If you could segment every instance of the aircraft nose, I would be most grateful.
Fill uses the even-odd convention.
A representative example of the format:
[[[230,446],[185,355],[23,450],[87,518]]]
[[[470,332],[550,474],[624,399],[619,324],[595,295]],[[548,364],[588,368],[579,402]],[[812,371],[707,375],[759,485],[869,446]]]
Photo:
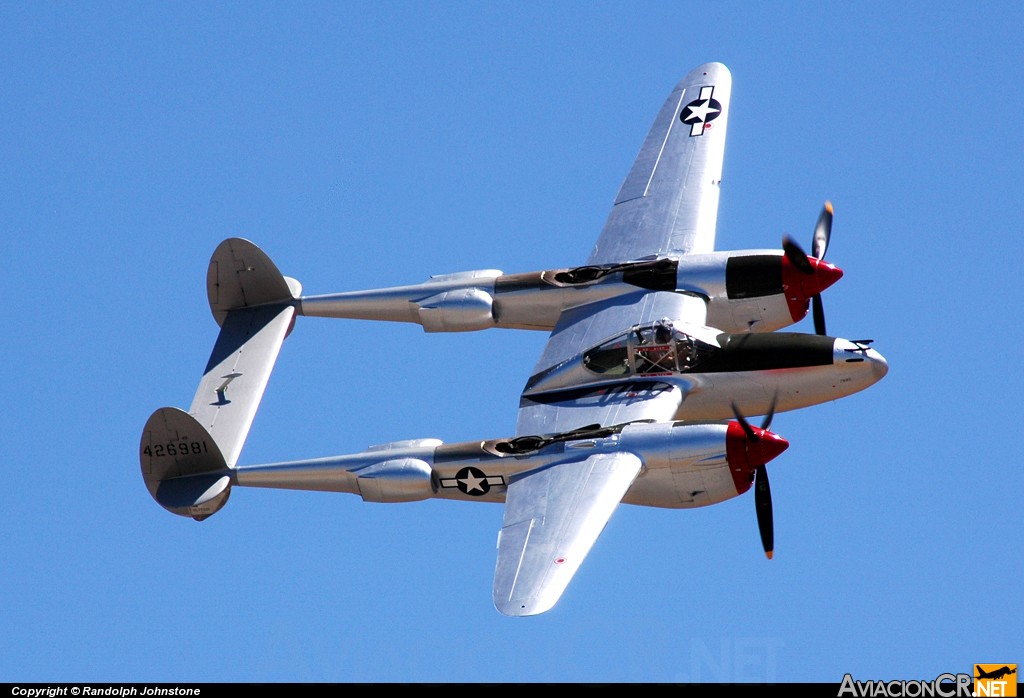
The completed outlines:
[[[868,346],[870,340],[848,340],[836,338],[834,348],[834,365],[845,365],[851,370],[864,377],[870,376],[870,385],[882,379],[888,372],[888,362],[878,351]]]
[[[889,368],[887,360],[878,352],[873,349],[868,349],[865,353],[866,357],[871,364],[872,370],[876,380],[881,380],[888,372]]]

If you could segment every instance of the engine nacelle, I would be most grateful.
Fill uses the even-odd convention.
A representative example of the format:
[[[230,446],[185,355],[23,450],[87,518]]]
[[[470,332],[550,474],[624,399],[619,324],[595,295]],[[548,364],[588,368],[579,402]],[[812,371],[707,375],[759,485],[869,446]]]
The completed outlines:
[[[523,318],[545,318],[553,327],[560,312],[566,308],[641,289],[652,291],[673,291],[700,297],[707,302],[706,325],[731,333],[769,332],[791,325],[806,316],[811,297],[830,285],[843,274],[832,265],[809,258],[807,264],[811,271],[797,269],[782,250],[746,250],[686,255],[681,257],[587,266],[539,273],[539,282],[529,283],[531,275],[503,276],[496,280],[497,316],[502,323],[513,322],[524,327],[530,326]],[[544,303],[539,296],[551,296],[556,289],[563,292],[555,298],[562,304]]]
[[[464,288],[445,291],[417,302],[420,323],[426,332],[449,332],[474,331],[494,327],[496,323],[493,316],[493,299],[490,294],[480,288]]]
[[[372,464],[355,471],[359,492],[364,501],[386,503],[417,501],[432,497],[434,493],[432,478],[432,470],[429,464],[422,460],[414,458],[399,458]]]
[[[805,281],[809,277],[795,270],[781,250],[747,250],[684,256],[680,261],[677,274],[677,290],[696,294],[708,298],[707,325],[732,333],[769,332],[792,325],[806,316],[810,297],[832,283],[838,277],[823,273],[818,280],[818,271],[810,277],[815,285]]]
[[[781,252],[756,250],[756,251],[714,253],[684,256],[679,263],[676,289],[708,298],[707,325],[729,332],[768,332],[793,324],[781,287]]]
[[[757,442],[752,444],[737,421],[726,424],[687,424],[676,422],[671,423],[627,425],[622,431],[622,447],[637,454],[644,461],[645,469],[632,486],[623,501],[647,506],[670,508],[691,508],[710,505],[737,496],[750,488],[754,468],[773,459],[789,445],[786,440],[760,428],[751,427]]]

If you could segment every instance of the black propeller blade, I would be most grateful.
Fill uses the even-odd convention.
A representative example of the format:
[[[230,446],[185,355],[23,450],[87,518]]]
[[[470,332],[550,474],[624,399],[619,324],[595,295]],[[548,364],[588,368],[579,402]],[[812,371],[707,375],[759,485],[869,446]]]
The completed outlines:
[[[814,273],[814,269],[810,262],[807,255],[797,242],[791,237],[786,235],[783,240],[783,248],[785,255],[795,268],[805,274],[811,275]]]
[[[820,293],[812,296],[812,310],[815,333],[821,336],[827,336],[822,299]]]
[[[731,405],[734,415],[746,435],[748,440],[752,442],[758,441],[758,437],[756,433],[739,410],[735,402],[732,402]]]
[[[772,422],[777,403],[778,393],[776,392],[773,397],[761,426],[762,430],[769,430]]]
[[[755,469],[754,491],[757,520],[763,548],[768,559],[772,559],[774,548],[773,514],[770,488],[766,466],[762,465]]]

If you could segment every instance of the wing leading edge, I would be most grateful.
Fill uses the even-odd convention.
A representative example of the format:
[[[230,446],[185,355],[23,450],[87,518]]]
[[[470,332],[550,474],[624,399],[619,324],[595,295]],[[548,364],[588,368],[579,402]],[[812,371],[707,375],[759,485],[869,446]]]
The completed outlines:
[[[665,102],[616,198],[610,214],[587,264],[618,263],[647,257],[709,252],[714,250],[719,196],[732,81],[730,70],[720,63],[707,63],[696,68],[680,81]]]
[[[579,461],[561,463],[529,474],[512,482],[507,489],[503,525],[500,533],[493,594],[495,606],[503,615],[516,616],[536,615],[548,610],[556,603],[640,471],[641,463],[637,455],[621,453],[596,454]]]

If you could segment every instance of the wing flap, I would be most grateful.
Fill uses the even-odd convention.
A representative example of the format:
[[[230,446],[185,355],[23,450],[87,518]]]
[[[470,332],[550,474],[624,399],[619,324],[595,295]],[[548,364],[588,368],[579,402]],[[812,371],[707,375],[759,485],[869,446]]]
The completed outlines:
[[[641,469],[640,459],[630,453],[593,454],[584,460],[561,463],[529,474],[511,483],[507,491],[503,526],[500,532],[493,594],[496,608],[504,615],[515,616],[534,615],[548,610],[557,602]]]

